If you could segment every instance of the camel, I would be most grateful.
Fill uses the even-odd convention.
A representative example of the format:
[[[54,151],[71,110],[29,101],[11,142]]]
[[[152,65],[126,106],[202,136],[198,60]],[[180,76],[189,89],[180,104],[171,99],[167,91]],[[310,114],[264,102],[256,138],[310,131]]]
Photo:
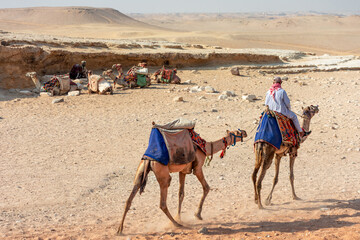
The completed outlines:
[[[120,74],[120,77],[118,77],[114,76],[116,75],[114,74],[112,69],[107,69],[109,70],[104,71],[102,75],[105,76],[109,76],[113,81],[113,88],[116,89],[116,84],[118,84],[124,87],[128,87],[128,85],[124,79],[123,78],[122,79]]]
[[[254,148],[255,146],[255,167],[252,176],[255,194],[255,203],[258,204],[259,209],[263,209],[263,206],[261,202],[261,193],[262,181],[264,178],[267,170],[271,165],[275,154],[275,176],[273,181],[273,185],[270,193],[266,200],[266,205],[271,205],[272,194],[276,184],[277,184],[278,180],[280,161],[282,157],[289,153],[290,161],[290,180],[292,191],[292,196],[294,200],[300,200],[295,193],[294,184],[294,173],[293,175],[294,164],[297,154],[298,147],[289,146],[282,144],[279,150],[271,145],[265,142],[256,142]],[[303,120],[302,127],[307,133],[310,128],[310,123],[311,119],[315,114],[319,112],[319,107],[311,105],[305,108],[302,115]],[[260,175],[257,180],[257,173],[261,167]],[[307,136],[302,138],[301,142],[304,142],[306,140]]]
[[[202,220],[201,214],[204,201],[210,189],[208,184],[205,179],[202,168],[204,164],[206,156],[212,155],[222,150],[225,151],[230,146],[236,144],[237,138],[243,139],[248,134],[243,130],[238,130],[236,131],[227,131],[225,137],[213,142],[206,142],[205,148],[206,150],[206,154],[196,146],[195,160],[186,164],[172,164],[164,165],[156,161],[145,160],[141,160],[136,172],[132,191],[126,203],[121,222],[117,232],[118,235],[122,234],[124,225],[124,221],[127,213],[130,208],[132,201],[139,189],[140,189],[140,194],[144,191],[148,174],[151,169],[153,171],[160,186],[160,208],[174,225],[177,227],[183,227],[178,221],[181,221],[180,217],[181,207],[184,197],[185,176],[192,172],[199,180],[203,188],[203,194],[194,217]],[[168,187],[170,186],[171,178],[170,173],[178,171],[180,184],[179,193],[179,200],[177,212],[177,222],[172,216],[169,211],[166,204]]]
[[[177,70],[176,68],[172,69],[165,69],[164,65],[162,68],[158,70],[153,74],[154,78],[157,83],[166,83],[179,84],[181,83],[181,79],[177,76]],[[158,77],[160,74],[160,80],[159,77]]]
[[[41,83],[37,77],[37,73],[35,72],[28,72],[27,74],[26,72],[26,77],[30,77],[31,79],[34,83],[37,90],[40,91],[41,87]]]
[[[88,72],[88,94],[90,94],[94,92],[100,94],[104,94],[109,93],[111,96],[113,93],[113,89],[110,83],[104,79],[105,78],[99,75],[94,75],[90,69]]]
[[[65,78],[57,76],[53,76],[50,81],[46,82],[45,85],[46,87],[47,83],[50,87],[46,90],[49,92],[54,96],[55,95],[62,95],[67,93],[70,91],[80,90],[78,85],[73,82],[68,78],[67,77]],[[27,74],[26,72],[26,77],[30,77],[34,83],[36,88],[39,93],[41,89],[41,83],[37,76],[37,72],[28,72]],[[57,84],[52,84],[52,82],[57,82]]]

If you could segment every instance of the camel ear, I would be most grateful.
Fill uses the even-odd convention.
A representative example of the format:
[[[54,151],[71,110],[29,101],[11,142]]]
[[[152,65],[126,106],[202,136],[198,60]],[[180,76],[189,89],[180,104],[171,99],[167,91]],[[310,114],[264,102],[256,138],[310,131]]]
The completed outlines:
[[[226,134],[229,134],[231,132],[228,130],[226,130]]]

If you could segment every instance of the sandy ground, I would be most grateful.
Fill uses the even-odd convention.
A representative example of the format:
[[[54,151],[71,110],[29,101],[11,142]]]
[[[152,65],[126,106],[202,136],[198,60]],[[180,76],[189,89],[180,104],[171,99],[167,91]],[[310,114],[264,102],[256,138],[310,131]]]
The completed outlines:
[[[52,97],[25,97],[5,91],[1,91],[0,114],[0,183],[0,239],[360,239],[360,192],[359,159],[360,155],[359,126],[359,71],[346,71],[289,75],[289,80],[283,83],[291,99],[294,112],[301,112],[301,106],[319,104],[320,113],[314,117],[311,124],[312,134],[302,146],[295,164],[295,186],[297,194],[302,200],[292,201],[287,157],[282,160],[279,182],[273,195],[273,204],[260,211],[254,203],[251,176],[254,162],[253,145],[255,123],[263,108],[263,99],[253,102],[241,101],[242,94],[254,94],[262,99],[271,84],[272,75],[261,76],[257,71],[249,70],[240,77],[231,75],[229,71],[216,68],[198,68],[199,75],[188,69],[179,70],[179,75],[183,81],[192,80],[192,85],[166,85],[154,84],[147,89],[118,90],[111,96],[81,94],[77,97],[64,96],[64,103],[52,104]],[[187,176],[182,215],[183,224],[188,228],[174,229],[159,207],[159,187],[152,172],[144,194],[136,197],[125,221],[124,236],[115,237],[126,199],[131,191],[133,178],[140,159],[146,148],[151,128],[151,122],[165,123],[179,117],[197,120],[195,131],[209,141],[223,137],[226,129],[246,129],[250,136],[246,141],[230,148],[222,161],[216,154],[210,166],[203,169],[211,189],[203,208],[203,221],[196,220],[193,216],[202,193],[201,185],[193,175]],[[178,175],[174,174],[168,197],[168,207],[173,215],[176,211],[177,203]],[[213,86],[219,93],[213,94],[185,92],[180,89],[197,86]],[[271,166],[263,182],[263,199],[269,194],[275,167]],[[220,93],[226,90],[236,91],[237,96],[228,100],[217,100]],[[176,96],[183,96],[184,102],[172,101]],[[209,231],[205,234],[197,233],[203,226]]]

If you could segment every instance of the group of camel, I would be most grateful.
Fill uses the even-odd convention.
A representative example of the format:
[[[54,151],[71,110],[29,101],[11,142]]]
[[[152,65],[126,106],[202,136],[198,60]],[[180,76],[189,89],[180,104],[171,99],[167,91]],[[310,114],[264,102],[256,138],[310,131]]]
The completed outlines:
[[[138,167],[135,175],[134,186],[126,203],[120,225],[117,232],[118,235],[122,234],[124,227],[124,223],[126,215],[136,194],[140,189],[140,195],[144,190],[148,174],[151,169],[153,171],[160,186],[160,208],[176,227],[182,227],[180,215],[181,213],[181,207],[184,197],[185,176],[192,173],[196,176],[203,188],[203,193],[195,215],[199,220],[202,220],[201,214],[204,201],[210,189],[208,183],[206,182],[202,168],[205,162],[205,158],[214,154],[222,150],[224,151],[230,146],[235,145],[238,138],[242,139],[248,136],[245,130],[237,130],[235,131],[227,131],[226,136],[214,142],[206,142],[206,154],[198,147],[194,145],[196,149],[196,156],[194,161],[187,164],[172,164],[164,165],[156,161],[146,160],[142,159]],[[263,207],[261,201],[261,185],[267,170],[271,165],[275,154],[275,176],[272,188],[266,202],[267,205],[271,204],[272,195],[274,188],[278,181],[279,168],[281,158],[288,154],[290,159],[290,181],[292,189],[292,195],[294,200],[300,199],[296,196],[294,186],[294,173],[293,175],[294,164],[299,146],[296,147],[283,143],[280,149],[276,149],[273,145],[265,142],[257,142],[255,145],[255,167],[252,176],[254,186],[255,198],[255,202],[261,210]],[[167,193],[171,180],[170,172],[178,172],[180,185],[177,215],[175,220],[167,208]],[[303,118],[302,126],[305,131],[309,131],[311,118],[320,111],[318,107],[312,105],[303,109],[302,120]],[[303,137],[302,142],[306,140],[307,137]],[[257,179],[257,174],[260,169],[260,174]]]
[[[84,70],[85,72],[81,75],[86,76],[88,83],[88,93],[109,94],[113,94],[114,89],[118,86],[125,88],[146,87],[151,86],[151,78],[148,73],[147,67],[140,64],[138,66],[134,66],[124,75],[121,64],[114,64],[111,69],[103,71],[101,75],[93,74],[92,70]],[[155,72],[152,76],[153,80],[159,83],[169,83],[180,84],[181,80],[176,74],[176,69],[167,69],[163,66],[162,68]],[[75,90],[80,90],[81,86],[70,88],[70,83],[73,83],[69,76],[65,75],[66,76],[54,76],[59,83],[57,87],[51,90],[51,94],[56,95],[61,95],[65,94],[70,91]],[[42,85],[40,80],[38,78],[36,72],[29,72],[25,75],[31,78],[35,85],[37,90],[40,91]],[[146,80],[141,84],[135,79],[140,75]],[[171,78],[163,81],[165,75]],[[113,84],[112,84],[105,78],[109,78],[112,80]],[[115,71],[118,71],[116,76]],[[143,68],[145,71],[141,72]],[[171,73],[167,75],[165,73]],[[72,84],[75,86],[77,84]]]

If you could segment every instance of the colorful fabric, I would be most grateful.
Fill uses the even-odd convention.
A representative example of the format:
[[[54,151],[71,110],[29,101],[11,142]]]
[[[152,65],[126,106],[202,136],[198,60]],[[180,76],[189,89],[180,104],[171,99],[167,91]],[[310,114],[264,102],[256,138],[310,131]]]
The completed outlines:
[[[49,81],[44,84],[44,87],[43,87],[46,92],[51,92],[49,91],[53,90],[54,87],[56,87],[60,89],[60,84],[59,79],[55,76],[53,76]]]
[[[278,89],[281,89],[281,84],[279,83],[275,83],[270,87],[269,91],[270,89],[270,94],[274,99],[275,97],[274,95],[275,93]]]
[[[200,135],[195,132],[194,129],[188,129],[189,133],[193,143],[194,144],[197,146],[206,154],[206,141],[200,137]]]
[[[279,150],[282,142],[282,138],[281,134],[276,118],[267,113],[263,112],[259,125],[256,132],[255,139],[255,143],[260,142],[267,142]]]
[[[282,137],[282,142],[286,144],[289,144],[296,147],[299,146],[300,142],[300,138],[299,134],[294,125],[293,121],[284,115],[280,113],[276,112],[272,112],[275,113],[278,124]]]
[[[125,75],[124,80],[128,83],[132,81],[136,82],[137,78],[136,70],[136,66],[133,66],[133,67],[129,69],[127,73]]]
[[[170,69],[164,69],[162,70],[162,74],[161,78],[165,80],[171,81],[173,79],[174,71]]]
[[[146,158],[146,156],[151,158],[165,165],[168,165],[169,161],[169,153],[167,148],[163,137],[159,130],[157,128],[153,128],[151,132],[148,147],[144,155]]]
[[[137,75],[137,79],[136,84],[141,87],[142,87],[146,86],[147,82],[146,79],[146,75],[138,74]]]

